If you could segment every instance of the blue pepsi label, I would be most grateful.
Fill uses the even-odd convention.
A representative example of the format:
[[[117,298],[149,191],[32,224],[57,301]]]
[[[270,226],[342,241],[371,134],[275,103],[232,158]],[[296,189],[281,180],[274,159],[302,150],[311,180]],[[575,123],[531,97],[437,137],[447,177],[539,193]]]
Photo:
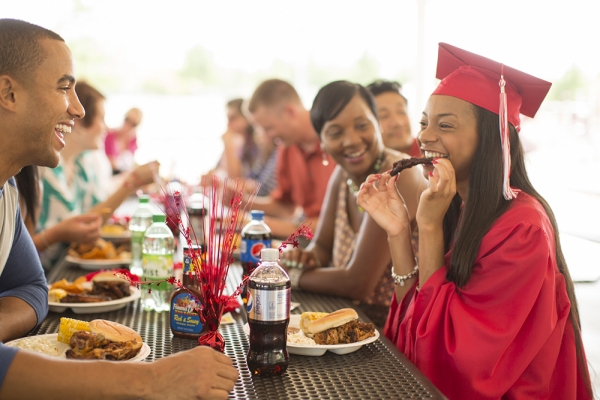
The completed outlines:
[[[242,239],[240,249],[240,261],[243,263],[251,262],[256,263],[260,262],[260,254],[262,249],[267,248],[271,248],[271,240],[254,240]]]

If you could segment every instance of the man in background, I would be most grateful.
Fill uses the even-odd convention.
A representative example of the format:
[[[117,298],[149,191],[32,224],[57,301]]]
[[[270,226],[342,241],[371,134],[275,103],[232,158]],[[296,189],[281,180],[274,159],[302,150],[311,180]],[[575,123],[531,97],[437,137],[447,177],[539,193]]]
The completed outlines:
[[[316,229],[321,208],[330,176],[335,166],[333,160],[321,150],[319,138],[312,125],[309,111],[304,107],[296,90],[287,82],[277,79],[270,79],[260,84],[252,95],[247,107],[253,121],[264,133],[269,140],[278,140],[280,144],[276,170],[278,185],[269,196],[257,197],[254,202],[253,209],[263,210],[265,214],[265,222],[271,228],[273,236],[283,238],[287,237],[298,227],[300,218],[312,223],[312,228]]]
[[[115,398],[227,398],[239,375],[228,357],[212,349],[202,346],[167,357],[152,363],[126,363],[99,361],[82,361],[53,358],[7,346],[3,342],[24,336],[43,321],[48,311],[48,290],[40,261],[32,241],[19,214],[18,195],[13,177],[26,165],[40,165],[54,168],[58,165],[60,153],[65,146],[64,135],[70,134],[75,120],[83,117],[85,112],[74,90],[76,82],[71,52],[60,36],[44,28],[22,21],[10,19],[0,19],[0,368],[0,399],[57,398],[66,394],[74,398],[98,399]]]
[[[420,157],[421,153],[418,141],[411,134],[411,129],[410,122],[407,111],[407,100],[401,93],[402,86],[398,82],[383,80],[377,80],[366,87],[374,96],[377,108],[378,117],[381,127],[383,141],[385,146],[407,154],[413,157]]]

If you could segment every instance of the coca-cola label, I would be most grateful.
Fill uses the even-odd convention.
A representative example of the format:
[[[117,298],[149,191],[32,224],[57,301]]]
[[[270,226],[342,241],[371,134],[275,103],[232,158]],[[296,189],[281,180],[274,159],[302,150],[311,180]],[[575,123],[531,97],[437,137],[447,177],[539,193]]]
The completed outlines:
[[[288,319],[290,314],[290,310],[291,288],[272,290],[260,290],[248,288],[248,299],[247,306],[248,318],[254,320],[271,322],[274,321],[280,321]]]
[[[260,254],[262,249],[267,248],[271,248],[271,240],[241,240],[240,261],[243,263],[249,262],[256,263],[260,262]]]

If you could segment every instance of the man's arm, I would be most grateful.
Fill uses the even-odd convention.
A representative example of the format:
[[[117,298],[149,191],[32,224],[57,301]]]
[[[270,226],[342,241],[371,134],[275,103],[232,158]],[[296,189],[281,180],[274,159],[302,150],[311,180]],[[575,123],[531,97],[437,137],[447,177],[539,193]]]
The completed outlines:
[[[16,297],[2,297],[0,300],[0,341],[4,342],[24,336],[37,325],[37,315],[33,308],[25,301]]]
[[[52,399],[56,398],[117,399],[209,398],[214,399],[226,399],[239,375],[228,356],[205,346],[201,346],[160,359],[152,363],[128,363],[109,361],[62,360],[24,351],[11,352],[7,347],[0,345],[0,354],[9,358],[13,357],[3,382],[0,380],[0,399],[30,399],[37,398]],[[4,357],[0,362],[0,373],[4,362]]]
[[[26,335],[30,331],[46,317],[48,310],[48,291],[47,284],[37,252],[21,218],[19,210],[17,211],[14,238],[8,259],[0,277],[0,340],[5,341]]]
[[[275,218],[291,220],[294,216],[296,209],[295,205],[291,203],[287,203],[276,199],[270,196],[262,196],[255,198],[252,205],[252,209],[264,211],[266,216],[275,217]]]

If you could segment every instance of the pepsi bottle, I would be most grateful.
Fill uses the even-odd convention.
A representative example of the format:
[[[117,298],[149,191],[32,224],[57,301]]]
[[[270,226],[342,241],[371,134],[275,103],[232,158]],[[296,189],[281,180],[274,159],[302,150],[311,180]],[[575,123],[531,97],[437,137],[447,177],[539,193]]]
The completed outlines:
[[[251,274],[248,281],[248,300],[247,305],[249,332],[249,348],[247,356],[247,364],[252,374],[269,376],[283,374],[287,369],[289,362],[289,356],[287,350],[287,329],[290,318],[291,285],[288,275],[279,265],[279,249],[265,249],[261,251],[262,261],[259,266]]]
[[[261,250],[267,248],[271,248],[272,242],[271,230],[264,222],[264,211],[251,210],[251,216],[252,220],[241,230],[241,240],[240,259],[243,270],[243,278],[248,277],[258,265],[260,261],[261,254]],[[242,290],[242,301],[247,305],[247,283]]]

